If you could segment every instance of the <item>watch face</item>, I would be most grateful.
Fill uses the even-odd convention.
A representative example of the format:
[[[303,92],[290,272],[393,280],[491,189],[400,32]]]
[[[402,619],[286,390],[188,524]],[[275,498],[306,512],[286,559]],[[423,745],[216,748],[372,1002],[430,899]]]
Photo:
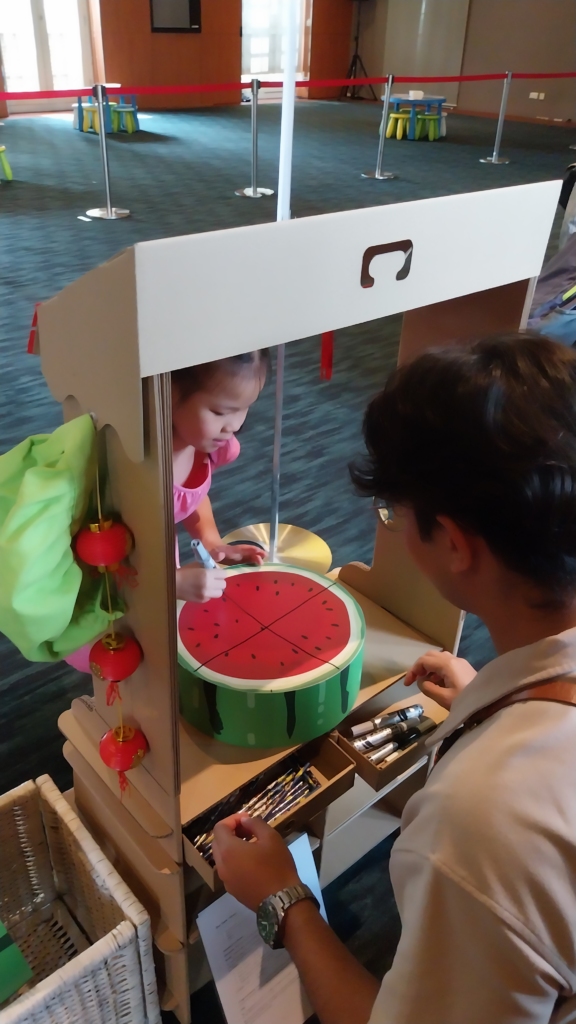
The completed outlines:
[[[266,899],[260,905],[257,912],[257,924],[259,933],[264,942],[269,945],[273,944],[277,934],[279,921],[277,910],[273,903],[270,899]]]

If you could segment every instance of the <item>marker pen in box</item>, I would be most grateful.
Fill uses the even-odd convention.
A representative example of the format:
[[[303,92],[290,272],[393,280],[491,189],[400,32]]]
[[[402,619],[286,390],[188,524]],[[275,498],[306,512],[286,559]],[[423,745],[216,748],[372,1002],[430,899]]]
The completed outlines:
[[[360,752],[366,752],[380,747],[390,741],[397,741],[403,735],[412,730],[413,726],[413,722],[401,722],[377,730],[370,733],[361,738],[354,740],[352,744],[355,749]]]
[[[398,749],[401,751],[415,742],[423,736],[432,731],[436,728],[436,724],[431,718],[424,718],[421,722],[410,723],[410,728],[395,742],[390,742],[372,752],[366,752],[367,759],[373,764],[378,764],[383,761]]]
[[[383,727],[387,727],[402,722],[419,718],[423,714],[424,708],[420,703],[388,713],[384,712],[369,721],[360,723],[352,726],[350,732],[353,739],[358,738]]]

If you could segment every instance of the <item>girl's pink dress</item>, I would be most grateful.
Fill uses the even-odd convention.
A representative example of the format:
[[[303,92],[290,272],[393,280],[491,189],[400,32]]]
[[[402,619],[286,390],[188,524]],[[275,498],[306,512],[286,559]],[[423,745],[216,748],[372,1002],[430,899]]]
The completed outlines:
[[[198,507],[210,490],[213,469],[217,469],[235,460],[240,452],[240,445],[238,439],[234,436],[214,452],[206,456],[204,465],[205,471],[204,476],[194,467],[190,474],[189,478],[194,476],[195,487],[174,485],[173,489],[174,501],[174,523],[180,523],[189,517]],[[178,541],[176,541],[176,563],[179,567]]]
[[[235,435],[214,452],[206,456],[204,476],[194,467],[190,475],[195,477],[195,486],[173,485],[174,507],[174,522],[178,523],[184,521],[197,509],[204,498],[209,492],[212,479],[212,471],[230,463],[236,459],[240,452],[240,445]],[[64,661],[71,665],[79,671],[91,674],[89,659],[90,650],[97,637],[93,641],[67,656]],[[176,566],[180,566],[178,547],[178,540],[176,537]]]

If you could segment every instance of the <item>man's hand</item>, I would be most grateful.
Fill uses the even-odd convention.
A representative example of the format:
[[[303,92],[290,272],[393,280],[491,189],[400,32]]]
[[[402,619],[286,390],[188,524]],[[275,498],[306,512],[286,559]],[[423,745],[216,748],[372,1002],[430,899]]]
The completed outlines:
[[[449,710],[455,697],[464,689],[477,673],[475,669],[465,660],[446,652],[430,651],[417,660],[410,670],[406,674],[405,685],[409,686],[416,682],[422,693],[436,701],[442,707]]]
[[[258,818],[251,818],[244,814],[235,814],[215,825],[212,848],[217,871],[228,892],[251,910],[256,911],[261,901],[288,886],[298,884],[299,880],[294,860],[280,835],[270,826]]]
[[[192,564],[176,569],[176,595],[179,600],[204,603],[213,598],[220,598],[226,586],[227,573],[222,569],[205,569],[199,565]]]
[[[230,545],[221,544],[216,546],[211,549],[210,553],[216,562],[229,565],[238,564],[250,564],[261,565],[268,553],[258,546],[247,543]]]

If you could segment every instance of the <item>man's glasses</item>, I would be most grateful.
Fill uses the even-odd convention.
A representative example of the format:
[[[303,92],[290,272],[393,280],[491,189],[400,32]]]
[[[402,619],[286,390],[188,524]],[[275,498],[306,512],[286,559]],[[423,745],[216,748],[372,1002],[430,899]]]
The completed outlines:
[[[405,529],[406,525],[406,520],[404,515],[383,499],[374,496],[372,505],[382,522],[390,531],[399,532]]]

